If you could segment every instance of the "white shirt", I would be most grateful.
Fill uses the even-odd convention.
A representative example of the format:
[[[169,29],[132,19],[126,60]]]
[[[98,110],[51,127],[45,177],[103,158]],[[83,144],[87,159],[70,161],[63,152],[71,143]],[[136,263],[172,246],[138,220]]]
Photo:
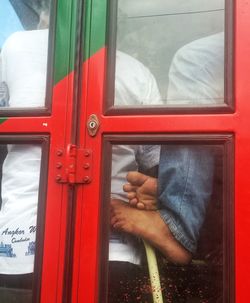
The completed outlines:
[[[167,104],[180,105],[203,105],[220,104],[224,102],[224,32],[220,32],[220,33],[208,36],[194,41],[184,46],[177,51],[170,66],[169,77],[169,84],[167,96]]]
[[[128,106],[130,107],[142,105],[144,106],[151,105],[157,105],[162,104],[162,102],[158,87],[155,79],[153,75],[148,68],[136,59],[120,51],[116,51],[116,61],[115,84],[115,96],[114,105],[119,107],[120,106]]]
[[[38,195],[40,171],[41,153],[41,149],[40,145],[24,144],[8,145],[8,153],[3,163],[2,190],[2,206],[0,214],[0,273],[5,274],[23,274],[33,272],[36,234],[36,226]],[[16,32],[7,39],[2,50],[2,80],[8,84],[10,97],[9,104],[10,107],[44,107],[47,64],[48,30],[37,30],[33,31]]]
[[[44,106],[46,82],[47,62],[48,36],[48,30],[35,30],[33,31],[27,31],[17,32],[11,35],[6,41],[2,49],[2,81],[5,81],[8,85],[10,94],[9,107],[40,107]]]
[[[127,106],[160,104],[162,101],[155,79],[152,74],[142,63],[130,56],[124,53],[118,51],[116,58],[115,96],[115,106]],[[126,176],[129,171],[137,171],[139,163],[142,168],[147,169],[151,168],[159,164],[160,147],[157,145],[113,145],[112,152],[112,165],[111,188],[111,198],[116,198],[127,202],[126,196],[122,189],[124,184],[126,183]],[[131,237],[112,233],[111,235],[109,249],[109,261],[126,261],[136,264],[140,264],[140,254],[136,247],[136,244]]]

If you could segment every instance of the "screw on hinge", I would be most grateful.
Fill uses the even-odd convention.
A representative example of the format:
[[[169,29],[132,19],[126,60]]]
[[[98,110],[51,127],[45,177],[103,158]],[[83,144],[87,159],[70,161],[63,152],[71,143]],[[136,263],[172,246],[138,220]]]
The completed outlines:
[[[84,151],[84,156],[87,157],[91,156],[90,155],[90,152],[87,150]]]
[[[58,182],[61,181],[62,177],[61,175],[57,175],[56,178],[57,183]]]
[[[56,168],[59,169],[63,168],[62,167],[62,163],[61,162],[57,162],[56,164]]]
[[[84,169],[89,169],[90,167],[90,163],[85,163],[83,166]]]
[[[91,182],[91,180],[89,176],[85,176],[83,179],[83,183],[87,184]]]
[[[62,156],[63,154],[63,150],[59,149],[56,151],[57,156]]]

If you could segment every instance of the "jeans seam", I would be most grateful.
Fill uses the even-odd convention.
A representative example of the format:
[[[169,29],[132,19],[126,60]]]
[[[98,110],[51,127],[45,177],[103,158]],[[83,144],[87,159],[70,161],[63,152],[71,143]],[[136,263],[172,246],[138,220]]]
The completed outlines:
[[[189,178],[190,166],[190,153],[188,150],[188,159],[187,163],[188,161],[187,168],[187,174],[185,182],[185,186],[182,197],[180,203],[179,211],[179,215],[181,214],[183,205],[185,200],[186,195],[188,186],[187,187]]]

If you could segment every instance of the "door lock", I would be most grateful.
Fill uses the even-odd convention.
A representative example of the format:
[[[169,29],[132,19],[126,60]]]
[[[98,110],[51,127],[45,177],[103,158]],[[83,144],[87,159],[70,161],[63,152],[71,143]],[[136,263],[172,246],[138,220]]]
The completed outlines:
[[[89,135],[93,137],[96,135],[100,125],[98,117],[94,114],[91,114],[89,117],[88,121],[87,122],[87,127]]]

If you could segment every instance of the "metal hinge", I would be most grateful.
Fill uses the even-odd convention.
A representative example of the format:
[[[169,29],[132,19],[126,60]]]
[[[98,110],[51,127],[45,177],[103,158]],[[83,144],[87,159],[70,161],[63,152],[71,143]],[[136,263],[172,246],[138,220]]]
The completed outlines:
[[[92,162],[92,151],[89,149],[79,148],[73,144],[68,144],[66,150],[59,148],[56,151],[56,176],[55,178],[57,183],[67,183],[71,185],[78,184],[88,184],[91,182]]]

